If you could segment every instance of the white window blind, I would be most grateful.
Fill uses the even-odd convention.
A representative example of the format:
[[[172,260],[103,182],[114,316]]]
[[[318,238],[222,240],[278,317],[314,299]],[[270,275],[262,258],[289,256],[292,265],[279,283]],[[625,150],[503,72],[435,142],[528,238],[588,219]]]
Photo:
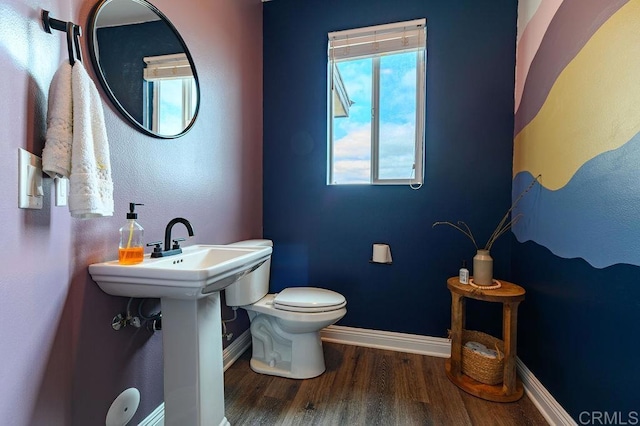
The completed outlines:
[[[328,54],[330,59],[335,60],[350,59],[373,56],[388,53],[424,49],[426,42],[426,19],[415,20],[342,31],[328,33],[329,43]]]
[[[148,81],[171,79],[192,77],[193,75],[189,61],[187,57],[183,52],[179,54],[145,57],[143,59],[146,65],[144,69],[144,79]]]

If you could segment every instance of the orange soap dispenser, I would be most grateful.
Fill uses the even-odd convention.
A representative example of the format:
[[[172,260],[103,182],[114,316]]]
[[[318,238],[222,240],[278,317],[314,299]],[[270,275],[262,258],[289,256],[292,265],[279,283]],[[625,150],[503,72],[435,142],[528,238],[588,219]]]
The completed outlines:
[[[143,227],[137,222],[137,213],[135,213],[135,206],[141,206],[145,204],[129,203],[130,211],[127,215],[127,224],[120,228],[119,262],[120,264],[131,265],[143,262],[144,252],[143,237],[144,231]]]

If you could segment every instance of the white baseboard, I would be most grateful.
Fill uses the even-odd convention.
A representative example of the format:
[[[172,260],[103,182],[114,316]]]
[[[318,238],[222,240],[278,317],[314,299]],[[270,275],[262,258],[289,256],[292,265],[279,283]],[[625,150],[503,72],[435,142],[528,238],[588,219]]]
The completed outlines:
[[[403,352],[446,358],[450,356],[450,339],[367,329],[331,325],[321,331],[321,337],[323,341]],[[550,425],[567,426],[573,426],[578,425],[544,387],[518,357],[516,364],[525,391],[527,395]],[[250,347],[251,343],[250,329],[242,334],[223,351],[223,362],[225,371]],[[148,416],[137,426],[164,426],[164,402]]]
[[[577,424],[526,366],[518,357],[516,363],[517,367],[525,392],[529,397],[540,412],[550,425],[573,426]]]
[[[382,331],[340,326],[333,325],[325,328],[321,332],[321,337],[323,341],[352,345],[410,353],[446,358],[450,356],[450,339],[393,332]]]
[[[226,371],[251,345],[251,336],[250,329],[247,329],[236,339],[223,350],[223,371]]]
[[[251,346],[251,337],[250,330],[248,329],[244,332],[227,347],[223,351],[223,371],[225,371]],[[146,417],[143,421],[138,424],[138,426],[164,426],[164,403],[161,403],[155,410]]]
[[[161,403],[155,410],[146,417],[143,421],[138,424],[138,426],[164,426],[164,403]]]

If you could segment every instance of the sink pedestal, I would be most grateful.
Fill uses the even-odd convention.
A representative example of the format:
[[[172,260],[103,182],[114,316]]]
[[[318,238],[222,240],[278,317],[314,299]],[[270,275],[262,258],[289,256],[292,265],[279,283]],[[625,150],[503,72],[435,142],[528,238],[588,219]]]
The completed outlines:
[[[220,296],[219,292],[213,292],[208,297],[192,300],[184,300],[169,298],[161,298],[164,366],[164,386],[165,426],[220,426],[231,425],[225,417],[224,398],[224,383]]]
[[[233,283],[251,273],[270,258],[273,247],[255,246],[195,245],[183,248],[182,253],[167,257],[151,258],[147,255],[142,263],[134,265],[122,265],[116,260],[89,265],[89,272],[102,290],[111,295],[138,298],[160,298],[162,311],[164,370],[165,426],[229,426],[224,407],[224,386],[220,296],[219,292]]]

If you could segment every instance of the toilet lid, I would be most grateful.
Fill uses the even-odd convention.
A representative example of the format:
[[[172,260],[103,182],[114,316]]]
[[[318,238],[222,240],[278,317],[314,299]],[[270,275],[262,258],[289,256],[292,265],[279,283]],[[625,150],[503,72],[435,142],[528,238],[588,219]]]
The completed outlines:
[[[310,287],[294,287],[285,289],[276,295],[273,302],[273,306],[278,309],[299,312],[325,312],[340,309],[346,305],[346,301],[343,295],[330,290]]]

